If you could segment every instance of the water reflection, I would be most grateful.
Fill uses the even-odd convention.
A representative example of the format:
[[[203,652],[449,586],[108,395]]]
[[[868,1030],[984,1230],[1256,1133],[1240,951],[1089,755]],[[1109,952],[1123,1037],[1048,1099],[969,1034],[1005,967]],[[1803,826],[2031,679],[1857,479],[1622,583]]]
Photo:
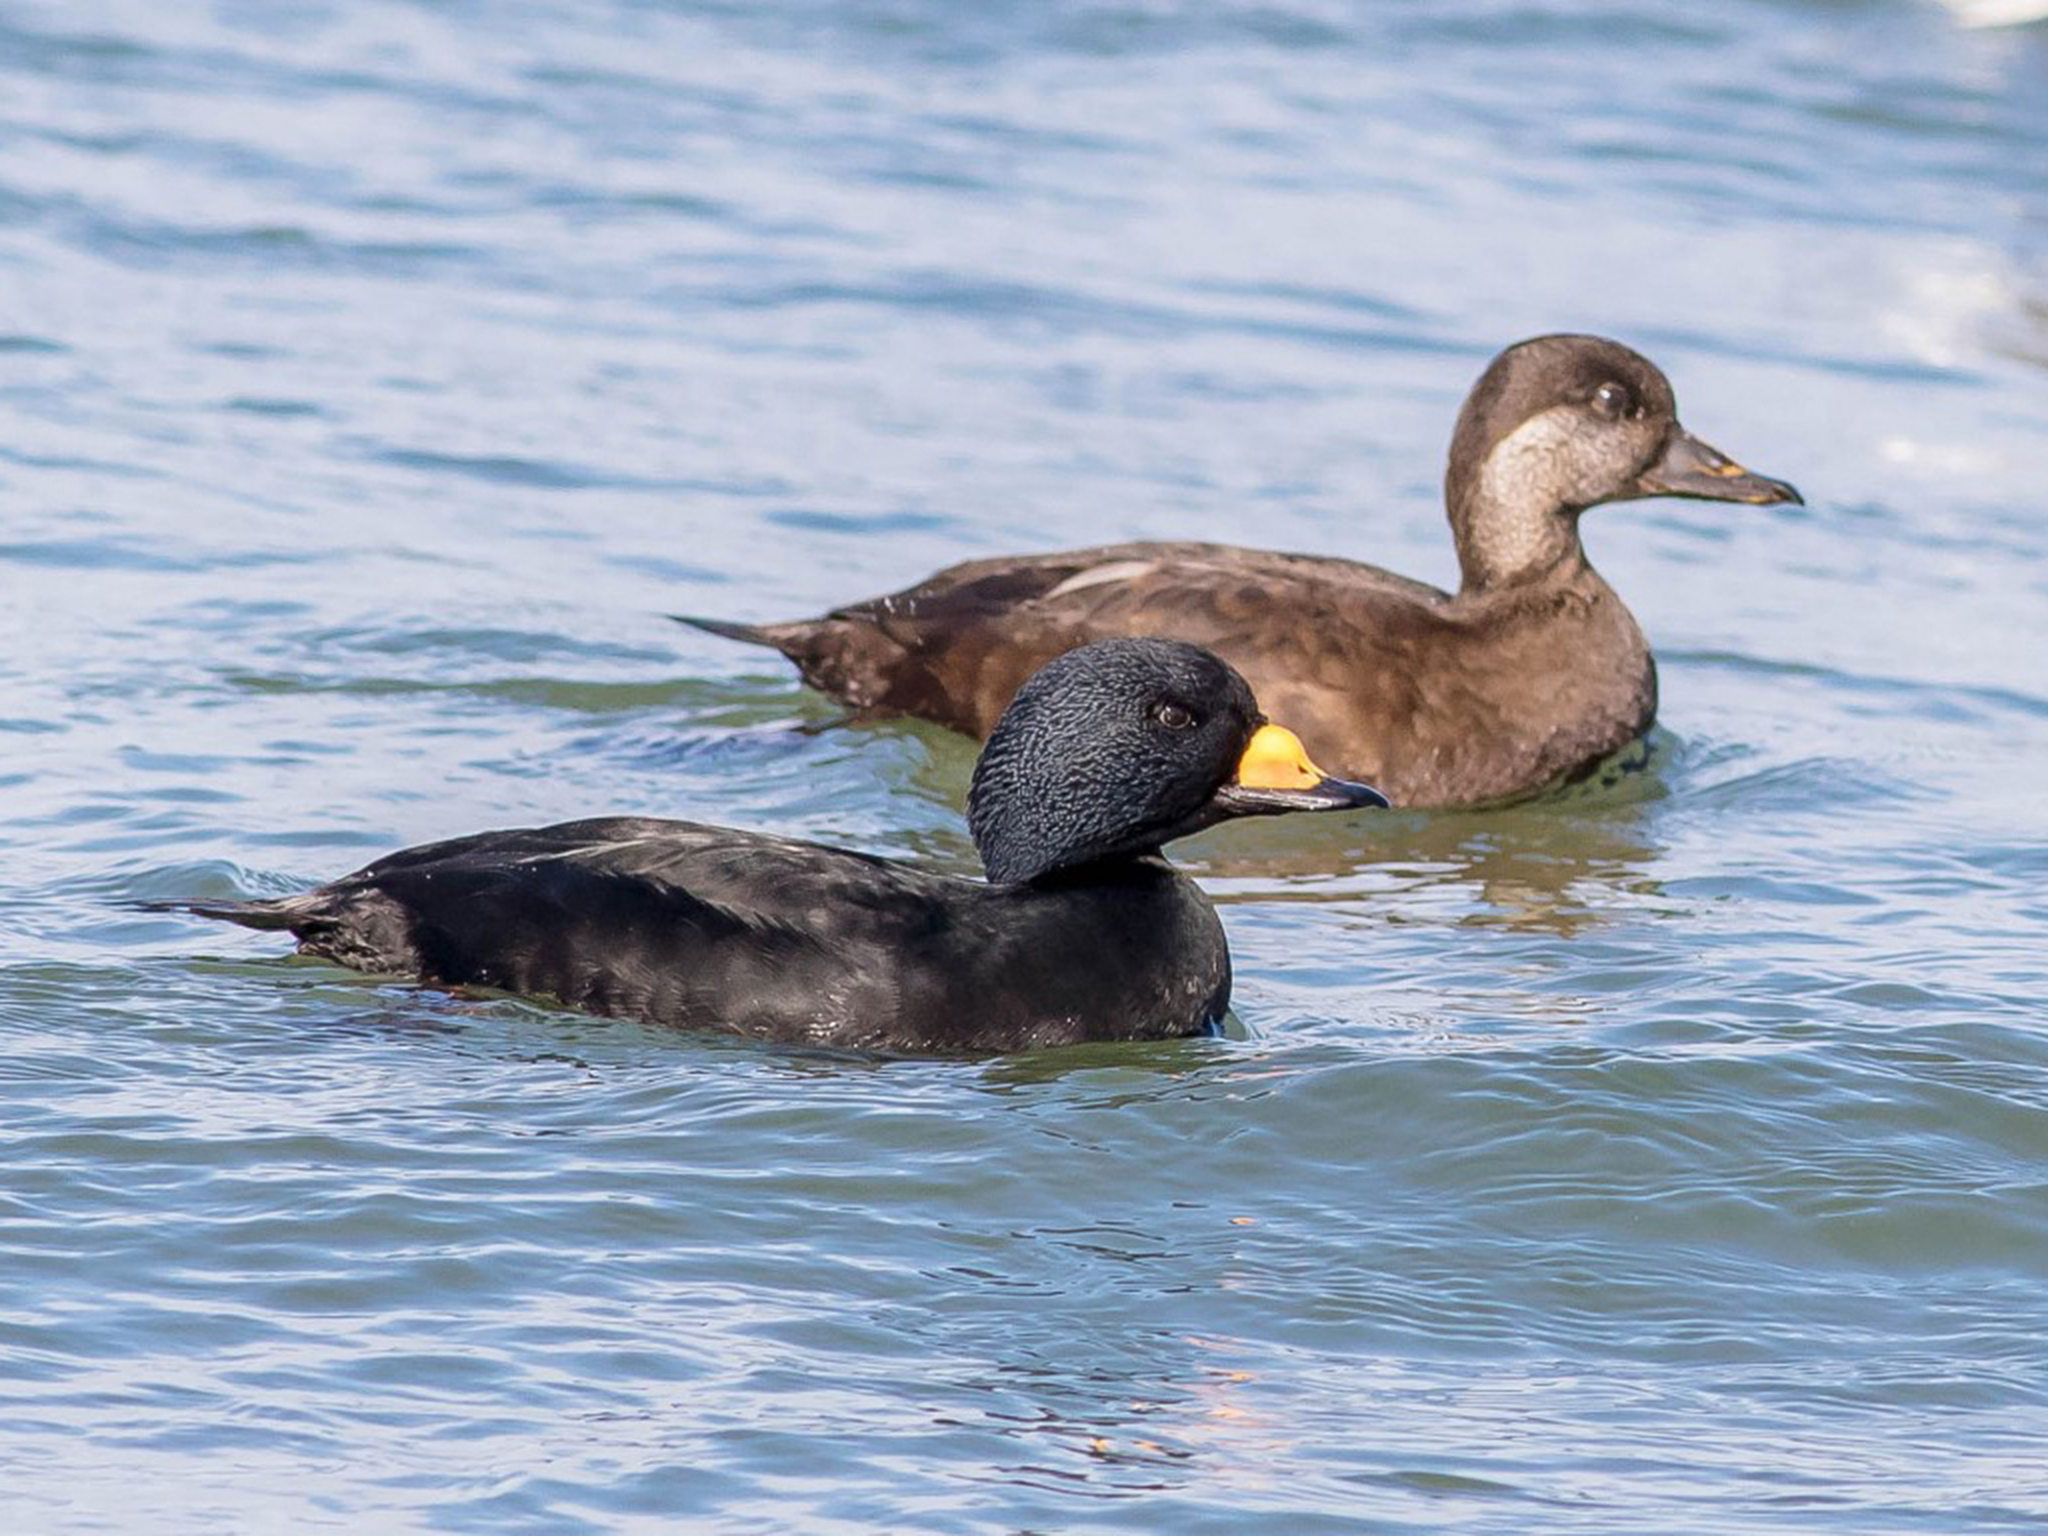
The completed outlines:
[[[1570,937],[1659,893],[1651,872],[1662,850],[1649,806],[1626,803],[1593,807],[1541,804],[1490,813],[1386,814],[1370,817],[1301,819],[1217,830],[1183,851],[1180,862],[1222,903],[1289,902],[1366,902],[1402,920],[1430,919],[1464,926],[1526,929]]]

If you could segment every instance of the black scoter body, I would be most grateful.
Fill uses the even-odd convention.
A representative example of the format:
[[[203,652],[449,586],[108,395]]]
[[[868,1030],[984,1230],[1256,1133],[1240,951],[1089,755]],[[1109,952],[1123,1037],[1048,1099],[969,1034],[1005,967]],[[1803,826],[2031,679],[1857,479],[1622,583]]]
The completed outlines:
[[[1562,335],[1534,338],[1500,353],[1471,391],[1454,432],[1446,481],[1446,503],[1462,570],[1455,595],[1360,562],[1199,543],[1149,542],[965,562],[903,591],[815,619],[759,626],[690,619],[713,632],[782,650],[812,685],[864,711],[914,714],[976,736],[989,731],[1024,678],[1055,654],[1108,635],[1164,634],[1210,648],[1240,671],[1275,715],[1291,721],[1313,754],[1347,776],[1380,784],[1404,808],[1480,804],[1523,796],[1578,775],[1644,734],[1656,715],[1656,675],[1650,649],[1632,614],[1584,557],[1578,516],[1593,505],[1661,494],[1757,504],[1799,500],[1793,487],[1746,471],[1682,429],[1668,380],[1647,358],[1602,337]]]
[[[920,871],[859,853],[688,822],[618,817],[474,835],[406,850],[302,895],[249,903],[192,903],[191,910],[254,927],[291,930],[302,952],[373,972],[550,997],[593,1012],[784,1040],[873,1049],[1007,1051],[1096,1039],[1169,1037],[1202,1031],[1227,1007],[1231,977],[1223,931],[1204,894],[1159,854],[1162,843],[1232,816],[1385,804],[1373,790],[1320,777],[1289,733],[1264,723],[1244,681],[1207,653],[1168,641],[1119,641],[1067,654],[1023,689],[977,765],[969,816],[991,883]]]

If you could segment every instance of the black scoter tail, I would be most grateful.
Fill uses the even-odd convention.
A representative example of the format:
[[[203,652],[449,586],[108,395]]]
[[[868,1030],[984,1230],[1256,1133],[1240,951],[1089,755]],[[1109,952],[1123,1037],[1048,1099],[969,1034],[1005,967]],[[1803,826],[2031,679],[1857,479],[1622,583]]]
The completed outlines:
[[[304,921],[306,914],[302,901],[296,897],[272,900],[243,901],[223,900],[152,900],[135,903],[142,910],[156,912],[178,912],[234,923],[251,929],[270,930],[287,930]]]

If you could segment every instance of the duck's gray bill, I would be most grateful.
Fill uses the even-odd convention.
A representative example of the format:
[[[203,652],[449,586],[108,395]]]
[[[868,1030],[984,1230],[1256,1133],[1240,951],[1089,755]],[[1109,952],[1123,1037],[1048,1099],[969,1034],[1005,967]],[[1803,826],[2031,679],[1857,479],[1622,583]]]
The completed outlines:
[[[1761,505],[1780,503],[1805,504],[1793,485],[1753,473],[1687,431],[1675,429],[1659,459],[1643,472],[1636,485],[1641,495],[1664,495]]]

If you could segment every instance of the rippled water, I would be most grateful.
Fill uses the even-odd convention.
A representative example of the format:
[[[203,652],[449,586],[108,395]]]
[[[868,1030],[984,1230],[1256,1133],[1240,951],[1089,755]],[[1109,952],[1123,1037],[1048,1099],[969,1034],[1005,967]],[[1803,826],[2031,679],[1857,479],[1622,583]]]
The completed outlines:
[[[1462,4],[683,4],[0,0],[0,1129],[0,1506],[20,1531],[523,1530],[2021,1531],[2048,1522],[2048,645],[2048,30],[1962,30],[1932,3]],[[1450,580],[1435,480],[1457,400],[1499,344],[1560,327],[1618,334],[1667,366],[1695,431],[1808,494],[1806,509],[1639,503],[1589,517],[1591,550],[1659,647],[1666,698],[1656,771],[1619,792],[1499,813],[1236,827],[1187,850],[1224,906],[1241,973],[1234,1038],[965,1063],[842,1060],[412,990],[279,958],[276,940],[133,910],[137,897],[292,889],[408,840],[614,809],[736,822],[972,867],[957,811],[972,748],[918,726],[812,731],[834,713],[765,658],[667,624],[668,611],[783,617],[889,588],[963,555],[1129,536],[1210,537],[1351,554]]]

